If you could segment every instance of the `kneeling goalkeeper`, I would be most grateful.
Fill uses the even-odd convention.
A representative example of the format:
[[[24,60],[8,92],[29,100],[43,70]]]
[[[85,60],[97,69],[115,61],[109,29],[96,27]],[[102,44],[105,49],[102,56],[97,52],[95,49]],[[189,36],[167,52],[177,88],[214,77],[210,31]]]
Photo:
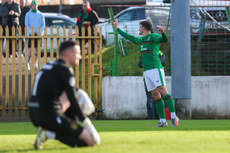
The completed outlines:
[[[81,56],[80,46],[74,42],[70,41],[65,41],[60,45],[59,54],[60,55],[58,60],[54,62],[45,64],[37,74],[35,78],[32,94],[29,104],[29,115],[32,122],[37,129],[38,133],[34,145],[35,149],[42,149],[44,142],[50,139],[56,139],[69,146],[74,147],[89,146],[93,146],[100,143],[100,137],[97,132],[95,128],[91,122],[86,115],[90,114],[94,111],[94,107],[90,99],[86,93],[80,89],[75,88],[75,79],[73,75],[73,71],[71,67],[75,65],[79,65],[79,63]]]

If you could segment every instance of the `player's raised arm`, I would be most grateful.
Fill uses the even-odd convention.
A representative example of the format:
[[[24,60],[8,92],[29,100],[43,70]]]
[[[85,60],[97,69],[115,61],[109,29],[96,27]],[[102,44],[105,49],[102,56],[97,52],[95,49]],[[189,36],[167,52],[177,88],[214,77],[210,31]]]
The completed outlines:
[[[164,31],[163,27],[161,26],[156,26],[155,24],[155,26],[159,32],[161,32],[162,35],[158,37],[157,38],[157,42],[164,43],[164,42],[168,42],[168,38],[165,32]]]
[[[118,27],[118,21],[116,18],[114,22],[112,22],[112,24],[119,34],[126,39],[131,41],[132,42],[136,44],[139,44],[140,38],[139,37],[135,37],[131,35],[130,35],[123,31],[119,28]]]

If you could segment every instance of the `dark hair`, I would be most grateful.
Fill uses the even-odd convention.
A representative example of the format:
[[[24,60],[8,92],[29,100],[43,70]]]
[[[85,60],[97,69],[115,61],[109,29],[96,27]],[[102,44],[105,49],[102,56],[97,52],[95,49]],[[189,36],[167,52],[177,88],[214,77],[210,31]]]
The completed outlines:
[[[142,28],[143,26],[146,30],[151,31],[152,27],[152,25],[150,21],[142,21],[141,20],[140,25],[142,25]]]
[[[85,1],[82,3],[88,3],[86,4],[90,6],[90,2],[89,1]]]
[[[75,42],[71,41],[65,41],[63,42],[62,42],[60,46],[59,53],[60,54],[64,53],[68,48],[72,48],[76,45],[80,45]]]

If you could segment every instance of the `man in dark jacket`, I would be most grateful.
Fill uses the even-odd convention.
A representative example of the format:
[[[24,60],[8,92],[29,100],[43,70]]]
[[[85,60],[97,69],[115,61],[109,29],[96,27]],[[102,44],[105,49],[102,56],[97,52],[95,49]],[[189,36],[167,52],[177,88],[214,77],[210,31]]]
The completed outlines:
[[[6,2],[8,1],[6,0],[2,0],[2,3],[0,5],[0,10],[1,8],[1,6]],[[2,25],[2,17],[0,15],[0,25]],[[0,11],[1,13],[1,10]]]
[[[25,0],[20,0],[19,5],[20,3],[21,14],[19,18],[19,25],[21,26],[22,32],[23,37],[25,34],[24,27],[25,29],[25,17],[26,13],[31,9],[27,6],[25,6]],[[24,40],[22,40],[22,52],[24,48]]]
[[[0,11],[0,15],[2,18],[3,34],[4,35],[6,34],[5,27],[8,26],[9,30],[9,35],[12,36],[12,26],[14,26],[16,30],[16,35],[18,31],[19,21],[19,16],[21,15],[21,11],[19,5],[12,0],[7,0],[7,2],[2,4],[1,7]],[[11,58],[12,54],[12,39],[9,39],[9,55]],[[8,47],[7,45],[6,47]]]
[[[79,35],[83,35],[82,34],[81,28],[84,27],[85,29],[85,35],[88,36],[88,32],[87,29],[89,26],[93,29],[91,29],[91,34],[93,37],[94,33],[93,27],[98,23],[99,19],[97,13],[94,11],[92,9],[89,2],[87,1],[86,0],[83,4],[83,8],[81,12],[78,14],[76,26],[77,25],[79,29]],[[94,49],[94,44],[92,41],[92,53]]]

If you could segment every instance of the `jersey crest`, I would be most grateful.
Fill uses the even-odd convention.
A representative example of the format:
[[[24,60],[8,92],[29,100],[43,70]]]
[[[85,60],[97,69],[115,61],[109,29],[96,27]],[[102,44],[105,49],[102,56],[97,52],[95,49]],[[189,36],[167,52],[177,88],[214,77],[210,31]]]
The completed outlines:
[[[147,39],[147,41],[150,41],[150,35]]]

